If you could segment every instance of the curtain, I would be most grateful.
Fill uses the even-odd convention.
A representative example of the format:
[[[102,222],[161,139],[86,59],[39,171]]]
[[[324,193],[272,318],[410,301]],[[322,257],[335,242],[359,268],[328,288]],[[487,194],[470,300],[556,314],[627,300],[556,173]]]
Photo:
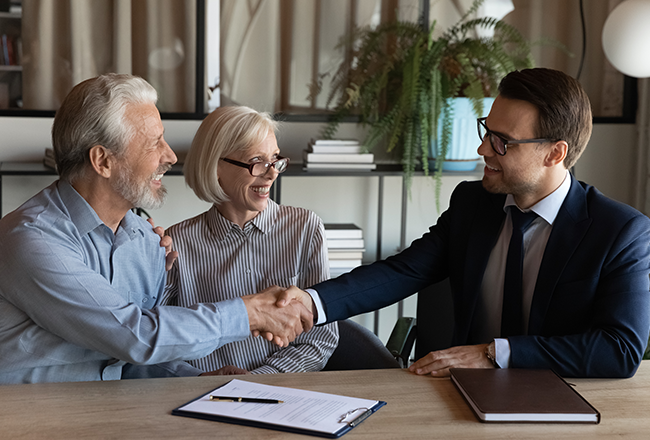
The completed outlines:
[[[391,18],[391,12],[405,19],[417,19],[420,0],[221,0],[221,26],[220,55],[222,104],[244,104],[261,111],[304,113],[321,113],[325,106],[328,93],[329,78],[321,74],[334,70],[345,57],[345,53],[336,47],[342,36],[347,35],[356,26],[374,25]],[[323,89],[317,97],[310,96],[310,87],[320,77],[323,81]]]
[[[163,112],[195,112],[196,28],[196,0],[23,0],[23,108],[30,110],[55,110],[72,87],[83,80],[108,72],[129,73],[143,77],[155,87],[159,94],[158,108]]]
[[[573,57],[550,44],[541,44],[533,48],[533,54],[537,66],[561,70],[574,77],[578,76],[582,47],[582,30],[580,18],[580,0],[512,0],[516,9],[503,19],[517,28],[529,41],[554,40],[565,45]],[[616,117],[622,115],[624,78],[606,59],[602,49],[601,36],[603,25],[611,10],[624,0],[590,0],[583,2],[586,27],[586,46],[584,66],[579,79],[590,98],[594,115],[600,117]]]
[[[348,54],[338,46],[343,36],[349,35],[355,27],[372,26],[396,19],[417,22],[420,16],[423,0],[221,0],[221,26],[220,55],[222,104],[245,104],[262,111],[301,113],[321,113],[326,107],[331,75]],[[435,31],[440,33],[457,22],[474,0],[430,0],[430,20],[436,22]],[[486,0],[477,15],[502,16],[513,8],[511,0]],[[320,81],[321,91],[316,96],[310,88]]]

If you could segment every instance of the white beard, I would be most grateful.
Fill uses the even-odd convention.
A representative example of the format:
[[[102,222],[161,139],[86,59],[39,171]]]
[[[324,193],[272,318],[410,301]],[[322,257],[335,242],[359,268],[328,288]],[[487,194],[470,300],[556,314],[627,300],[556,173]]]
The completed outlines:
[[[165,202],[167,191],[163,185],[155,191],[151,189],[150,184],[154,177],[167,171],[170,167],[168,166],[162,166],[145,181],[137,182],[131,168],[127,166],[120,168],[117,178],[112,188],[126,200],[133,204],[134,207],[145,209],[159,209]]]

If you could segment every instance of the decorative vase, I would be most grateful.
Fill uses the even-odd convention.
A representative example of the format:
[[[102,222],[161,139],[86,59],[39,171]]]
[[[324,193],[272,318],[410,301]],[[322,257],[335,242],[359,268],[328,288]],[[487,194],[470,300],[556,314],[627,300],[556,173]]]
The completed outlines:
[[[477,132],[477,117],[488,115],[495,98],[484,98],[484,108],[483,115],[476,115],[469,98],[452,98],[453,113],[452,126],[452,134],[443,166],[443,171],[473,171],[477,166],[481,159],[477,152],[480,142]],[[432,169],[435,167],[435,159],[437,156],[438,140],[433,141],[430,149],[429,168]],[[442,114],[438,123],[438,139],[440,139],[442,134]]]

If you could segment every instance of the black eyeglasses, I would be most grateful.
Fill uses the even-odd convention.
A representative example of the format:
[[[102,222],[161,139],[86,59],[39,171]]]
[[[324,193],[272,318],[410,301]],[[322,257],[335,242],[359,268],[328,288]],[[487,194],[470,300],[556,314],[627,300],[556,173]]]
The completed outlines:
[[[249,173],[254,177],[260,177],[266,175],[269,170],[273,168],[279,173],[283,173],[287,168],[290,160],[287,158],[278,156],[273,162],[258,162],[250,164],[227,158],[220,158],[225,162],[244,168],[248,169]]]
[[[499,155],[504,156],[506,153],[509,144],[536,143],[556,142],[560,139],[533,139],[511,140],[506,139],[488,129],[485,123],[486,118],[478,118],[477,121],[478,134],[482,142],[489,134],[489,141],[494,151]]]

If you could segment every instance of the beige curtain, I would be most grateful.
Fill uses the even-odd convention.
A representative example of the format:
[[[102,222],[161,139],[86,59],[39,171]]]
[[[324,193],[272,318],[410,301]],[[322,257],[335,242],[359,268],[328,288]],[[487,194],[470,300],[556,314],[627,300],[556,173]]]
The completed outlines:
[[[340,38],[356,26],[375,25],[397,15],[404,19],[417,20],[420,0],[221,0],[221,24],[220,57],[222,106],[234,103],[248,105],[260,111],[303,113],[320,113],[325,107],[329,84],[327,76],[323,81],[323,90],[317,98],[310,98],[310,87],[321,73],[335,70],[345,55],[336,48]]]
[[[196,0],[23,0],[23,108],[31,110],[55,110],[74,85],[88,78],[107,72],[129,73],[141,76],[150,82],[159,92],[158,108],[163,112],[195,112],[196,20]]]
[[[538,41],[543,38],[556,40],[565,45],[575,56],[571,57],[565,53],[549,45],[536,46],[533,53],[537,66],[553,68],[563,71],[575,77],[578,73],[582,48],[582,33],[580,18],[579,0],[513,0],[515,10],[506,16],[504,20],[519,29],[525,37],[532,41]],[[602,49],[601,36],[603,25],[610,11],[624,0],[589,0],[583,2],[586,26],[587,42],[585,62],[579,79],[590,98],[594,115],[601,117],[616,117],[622,115],[623,101],[623,75],[614,69],[606,59]]]

